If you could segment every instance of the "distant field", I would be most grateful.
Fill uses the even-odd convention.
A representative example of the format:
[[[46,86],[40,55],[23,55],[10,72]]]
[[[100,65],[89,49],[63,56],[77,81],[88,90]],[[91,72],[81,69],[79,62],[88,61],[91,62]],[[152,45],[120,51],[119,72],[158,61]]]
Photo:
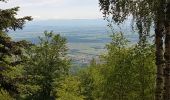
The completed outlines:
[[[38,38],[36,37],[41,37],[43,36],[42,32],[46,30],[50,31],[54,31],[56,33],[60,34],[65,37],[66,37],[68,42],[67,44],[69,49],[68,56],[77,64],[85,64],[89,62],[93,57],[96,57],[106,51],[104,47],[105,47],[105,45],[111,41],[110,36],[112,33],[109,32],[109,28],[107,26],[107,22],[101,19],[96,19],[92,20],[56,20],[38,21],[34,21],[30,23],[27,24],[23,30],[15,31],[17,32],[10,31],[9,34],[12,38],[14,40],[21,40],[25,39],[34,43],[38,43]],[[123,24],[123,29],[127,38],[128,38],[133,42],[137,41],[137,34],[133,33],[130,29],[129,31],[130,24],[126,23],[127,24]],[[115,24],[114,29],[116,31],[120,30],[119,27],[118,28]]]

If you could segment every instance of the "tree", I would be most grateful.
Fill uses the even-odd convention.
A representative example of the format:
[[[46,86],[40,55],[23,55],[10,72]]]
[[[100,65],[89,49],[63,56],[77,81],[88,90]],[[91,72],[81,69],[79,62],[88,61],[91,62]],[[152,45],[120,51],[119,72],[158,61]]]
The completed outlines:
[[[155,67],[154,61],[153,46],[149,44],[147,44],[144,49],[140,44],[136,44],[135,46],[125,46],[127,45],[127,41],[125,37],[124,37],[122,33],[118,33],[120,34],[114,34],[112,37],[112,42],[108,45],[107,46],[108,53],[104,56],[104,60],[105,70],[101,72],[106,74],[104,74],[104,79],[106,79],[104,83],[104,94],[102,99],[106,100],[110,100],[114,99],[119,100],[137,100],[135,99],[142,100],[153,100],[154,96],[153,97],[154,87],[154,81],[155,77],[154,73],[155,73],[154,67]]]
[[[84,69],[80,70],[77,76],[79,77],[81,84],[82,90],[83,88],[82,93],[83,97],[84,95],[84,100],[102,100],[103,90],[104,84],[103,86],[104,78],[102,72],[102,68],[105,66],[96,63],[95,59],[94,59],[89,63],[91,64]]]
[[[164,100],[166,100],[170,99],[170,95],[169,91],[170,91],[169,83],[170,75],[166,74],[169,73],[169,69],[170,69],[168,64],[170,56],[170,53],[168,48],[170,48],[169,42],[169,24],[165,24],[170,22],[169,20],[170,6],[170,1],[168,0],[99,0],[99,3],[102,11],[106,18],[110,15],[113,20],[113,21],[119,24],[120,23],[124,21],[128,16],[132,15],[133,17],[133,19],[136,23],[136,27],[138,28],[139,32],[139,39],[145,38],[149,33],[150,27],[152,22],[154,22],[155,26],[155,34],[156,54],[157,74],[156,86],[156,90],[155,99],[157,100],[161,100],[163,96],[162,94],[163,92],[163,74],[165,74],[164,95]],[[162,33],[165,31],[167,31],[165,35],[166,35],[166,42],[167,43],[163,43],[163,38],[164,34]],[[165,52],[163,50],[163,44],[165,44],[166,49]],[[163,73],[164,64],[166,67],[164,71],[166,73]],[[165,54],[166,57],[165,58],[165,64],[164,61],[164,54]],[[166,28],[166,29],[164,28],[165,26]]]
[[[84,100],[84,96],[82,95],[83,87],[81,87],[81,83],[79,78],[81,77],[73,76],[70,75],[66,77],[62,80],[56,83],[57,84],[59,84],[59,87],[58,88],[54,88],[54,91],[56,91],[56,94],[55,94],[57,98],[55,99],[60,100]]]
[[[167,0],[166,8],[166,12],[167,12],[165,16],[165,52],[164,56],[165,60],[165,68],[164,73],[165,77],[165,81],[164,85],[165,83],[164,90],[165,88],[164,95],[164,100],[169,100],[170,98],[170,0]]]
[[[19,84],[19,81],[21,77],[22,69],[21,63],[22,63],[21,57],[22,53],[22,49],[23,49],[27,46],[28,43],[24,41],[15,42],[11,40],[11,38],[5,33],[9,30],[11,30],[22,29],[26,21],[31,21],[32,19],[32,18],[28,16],[21,18],[16,18],[17,12],[19,9],[19,7],[13,7],[15,8],[7,9],[0,9],[0,81],[0,88],[4,90],[5,91],[9,92],[9,94],[13,96],[15,95],[19,92],[17,84]],[[7,0],[0,0],[2,2],[7,2]]]
[[[112,40],[110,44],[108,45],[107,46],[108,53],[103,57],[105,62],[107,63],[105,64],[106,68],[105,71],[108,70],[104,75],[105,79],[106,79],[104,83],[104,94],[102,98],[104,100],[113,100],[111,99],[120,100],[128,100],[129,98],[130,90],[132,90],[132,86],[133,86],[132,82],[132,78],[134,80],[131,73],[132,69],[130,65],[130,61],[127,59],[131,59],[132,60],[129,55],[130,54],[130,50],[127,48],[126,47],[127,42],[128,42],[125,38],[122,33],[116,33],[112,36]],[[132,97],[131,98],[132,100]]]
[[[100,63],[98,63],[93,59],[88,67],[80,71],[78,75],[79,78],[81,83],[81,87],[83,88],[82,95],[83,95],[85,100],[154,100],[155,82],[154,84],[155,78],[155,65],[154,61],[155,61],[154,57],[155,57],[154,53],[153,45],[149,43],[148,42],[144,48],[143,48],[141,44],[129,45],[127,47],[128,41],[123,35],[123,33],[116,33],[112,35],[112,41],[106,46],[107,50],[106,54],[102,55],[101,54],[100,60],[99,58]]]
[[[10,29],[12,30],[21,29],[22,29],[24,24],[25,24],[26,21],[30,21],[33,19],[29,16],[28,16],[21,18],[16,18],[17,12],[19,11],[19,7],[16,7],[8,9],[3,10],[5,9],[0,9],[0,24],[1,22],[0,27],[0,31],[3,32],[1,31],[6,31]],[[0,0],[4,2],[4,1],[8,1],[6,0]]]
[[[140,100],[154,100],[155,88],[155,76],[156,70],[155,66],[155,61],[154,56],[155,58],[154,49],[154,45],[153,45],[148,42],[144,44],[146,45],[144,46],[140,44],[137,44],[134,48],[131,55],[132,55],[131,59],[131,63],[133,67],[133,69],[132,73],[134,73],[135,77],[136,78],[132,78],[137,82],[134,84],[135,88],[134,87],[135,93],[136,91],[138,95],[136,99],[138,98]]]
[[[28,96],[32,99],[36,99],[34,100],[41,99],[46,99],[46,100],[54,98],[53,91],[54,87],[56,90],[58,87],[58,85],[55,85],[52,83],[56,82],[60,82],[58,81],[67,75],[68,75],[69,67],[69,61],[66,57],[66,50],[67,52],[66,43],[66,39],[60,36],[59,34],[55,35],[54,36],[53,32],[50,32],[44,31],[45,37],[40,38],[40,43],[29,48],[26,52],[26,57],[25,69],[26,73],[25,74],[27,78],[26,82],[24,83],[31,85],[36,85],[38,89],[36,90],[39,90],[34,93],[32,93]]]

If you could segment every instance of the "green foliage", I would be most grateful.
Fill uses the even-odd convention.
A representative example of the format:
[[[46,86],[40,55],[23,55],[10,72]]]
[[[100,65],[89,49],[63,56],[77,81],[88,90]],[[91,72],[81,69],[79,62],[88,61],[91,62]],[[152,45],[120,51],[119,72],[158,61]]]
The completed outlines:
[[[22,18],[16,18],[17,12],[19,11],[19,7],[16,7],[8,9],[3,10],[5,9],[0,9],[0,24],[1,22],[0,27],[0,31],[6,31],[10,29],[12,30],[21,29],[23,28],[23,24],[24,25],[26,21],[30,21],[33,19],[29,16],[26,16]],[[8,0],[1,0],[3,2]]]
[[[103,57],[103,58],[106,62],[106,70],[108,70],[106,74],[106,71],[104,75],[106,79],[104,85],[107,88],[104,88],[105,93],[104,91],[103,99],[107,100],[108,98],[109,100],[114,99],[119,100],[128,99],[128,93],[132,88],[133,87],[129,85],[132,84],[132,77],[133,75],[131,74],[133,70],[131,70],[131,62],[130,64],[131,57],[130,59],[131,48],[125,48],[127,41],[124,36],[120,33],[121,34],[114,34],[112,37],[112,41],[108,46],[107,44],[108,54]]]
[[[133,54],[132,65],[137,68],[135,68],[134,72],[136,75],[135,77],[137,82],[133,85],[139,87],[134,89],[136,91],[133,91],[138,93],[138,98],[150,100],[154,100],[155,88],[156,69],[155,60],[155,56],[154,51],[155,53],[154,46],[155,45],[152,45],[145,43],[146,44],[145,46],[141,45],[136,45],[134,49],[134,50]]]
[[[53,83],[54,81],[58,81],[63,77],[68,74],[69,66],[69,60],[65,57],[67,49],[66,46],[66,39],[60,36],[59,34],[55,35],[54,36],[53,32],[50,32],[44,31],[45,37],[40,38],[40,43],[37,45],[32,46],[32,47],[27,50],[25,55],[27,59],[26,60],[25,67],[26,75],[27,79],[26,84],[30,85],[34,85],[38,88],[36,92],[31,94],[31,98],[38,99],[49,99],[54,97],[53,94],[53,88],[57,88],[57,86],[55,87],[53,87]]]
[[[14,98],[21,100],[51,100],[55,99],[64,100],[154,100],[155,82],[155,66],[154,61],[155,55],[153,54],[154,50],[154,46],[147,42],[146,39],[133,46],[128,45],[128,41],[123,35],[123,33],[113,34],[111,43],[106,46],[108,52],[99,59],[99,63],[93,59],[88,67],[82,70],[75,76],[69,74],[70,62],[65,55],[67,54],[66,39],[62,37],[58,34],[54,34],[53,32],[44,32],[45,36],[40,38],[40,43],[36,45],[33,45],[25,41],[13,42],[11,38],[6,35],[5,31],[11,30],[22,29],[26,21],[32,20],[32,18],[27,16],[23,18],[16,18],[17,12],[20,8],[16,7],[9,9],[0,9],[0,78],[0,99],[5,100],[11,100]],[[112,18],[115,22],[120,23],[124,21],[130,14],[134,16],[134,21],[136,21],[136,25],[139,30],[139,33],[145,35],[149,33],[151,22],[157,18],[158,11],[153,9],[158,9],[158,7],[162,6],[159,0],[143,0],[139,1],[125,0],[99,0],[100,2],[101,9],[106,16],[112,14]],[[0,1],[5,2],[8,0],[0,0]],[[158,17],[162,17],[162,15]],[[139,38],[142,39],[143,37]]]
[[[14,100],[9,94],[9,93],[1,89],[0,94],[0,99],[3,100]]]
[[[79,77],[73,76],[67,76],[67,77],[60,81],[59,80],[59,84],[57,81],[57,83],[59,86],[59,88],[55,88],[56,90],[55,89],[56,93],[56,97],[59,97],[55,99],[58,100],[85,100],[82,98],[84,98],[81,94],[81,93],[83,89],[81,86],[81,82],[79,81]]]
[[[30,44],[25,41],[21,41],[17,42],[12,41],[10,37],[9,38],[5,31],[11,30],[22,29],[26,21],[28,21],[32,20],[32,18],[28,16],[21,18],[16,18],[17,13],[19,9],[19,7],[13,7],[15,8],[5,9],[0,9],[0,81],[0,89],[4,89],[1,91],[1,95],[4,95],[5,98],[3,99],[3,97],[0,99],[7,100],[11,98],[9,97],[11,96],[13,97],[17,97],[19,90],[18,92],[19,87],[18,85],[20,84],[23,77],[22,73],[24,72],[22,64],[23,61],[21,60],[24,48],[25,48]],[[9,0],[0,0],[2,2],[6,2]],[[9,95],[8,92],[10,93],[10,96]]]
[[[6,35],[6,33],[2,32],[0,32],[0,80],[1,78],[0,84],[0,88],[2,88],[6,91],[11,93],[9,94],[12,96],[17,96],[19,87],[18,85],[20,84],[23,77],[23,74],[24,70],[22,64],[23,63],[22,56],[24,50],[28,45],[29,47],[29,43],[24,41],[20,41],[16,42],[12,41],[11,38]]]
[[[125,21],[129,16],[133,16],[133,21],[138,30],[140,42],[141,42],[141,40],[146,38],[150,33],[150,29],[152,24],[156,26],[154,27],[155,31],[155,35],[156,53],[156,61],[157,73],[156,86],[155,99],[158,100],[162,100],[162,96],[165,100],[170,98],[170,93],[170,89],[168,85],[169,80],[168,79],[170,78],[168,74],[165,73],[169,70],[169,66],[166,62],[170,59],[165,59],[168,56],[170,56],[165,54],[170,54],[169,50],[170,46],[169,44],[165,42],[163,44],[163,41],[170,40],[169,37],[169,24],[166,23],[170,23],[170,0],[99,0],[100,4],[101,10],[105,16],[104,17],[109,19],[111,16],[112,22],[121,23]],[[162,37],[164,37],[165,34],[166,39]],[[168,68],[164,68],[164,67],[168,67]],[[164,96],[163,94],[164,91]]]
[[[143,36],[146,36],[150,34],[150,30],[152,25],[155,24],[156,27],[153,28],[159,27],[156,25],[161,22],[162,23],[166,22],[166,20],[168,21],[169,12],[168,11],[169,7],[168,5],[170,4],[168,0],[99,0],[99,4],[102,12],[103,12],[104,16],[106,19],[111,19],[112,21],[110,22],[114,22],[118,24],[123,23],[129,16],[133,17],[132,26],[135,26],[138,30],[139,35],[139,39],[143,38]]]
[[[146,46],[139,44],[132,46],[126,44],[128,44],[128,40],[124,37],[122,33],[117,33],[112,36],[112,42],[106,46],[108,51],[108,53],[104,55],[102,55],[100,61],[101,63],[97,64],[94,59],[88,68],[80,72],[79,76],[81,81],[81,85],[84,89],[83,94],[85,96],[85,100],[144,100],[154,100],[155,82],[155,69],[154,58],[155,56],[153,52],[154,52],[154,46],[149,43],[146,42],[145,45]]]
[[[158,12],[159,9],[160,11],[160,7],[163,3],[164,5],[165,0],[99,0],[99,3],[102,11],[105,16],[106,17],[110,16],[113,20],[113,21],[117,23],[121,23],[127,19],[130,15],[132,15],[134,19],[138,24],[138,22],[142,22],[142,26],[146,26],[146,28],[149,28],[150,26],[151,21],[155,20],[156,16]]]
[[[82,94],[83,94],[85,98],[83,99],[88,100],[100,100],[101,98],[101,96],[103,93],[101,89],[102,89],[103,85],[102,86],[104,78],[101,72],[101,71],[103,67],[103,66],[100,65],[96,63],[97,62],[93,59],[90,64],[90,66],[89,66],[85,69],[80,71],[78,75],[80,77],[81,85],[83,88]]]

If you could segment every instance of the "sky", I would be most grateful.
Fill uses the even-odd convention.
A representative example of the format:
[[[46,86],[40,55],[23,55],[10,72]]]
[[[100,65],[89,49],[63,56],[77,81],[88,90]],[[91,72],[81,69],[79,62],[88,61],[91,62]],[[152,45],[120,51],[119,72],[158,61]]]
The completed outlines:
[[[18,17],[27,16],[27,15],[31,16],[35,19],[72,19],[95,19],[102,18],[102,14],[99,7],[98,0],[9,0],[8,3],[0,3],[1,8],[9,8],[17,6],[21,7],[20,8],[20,10],[18,14]]]

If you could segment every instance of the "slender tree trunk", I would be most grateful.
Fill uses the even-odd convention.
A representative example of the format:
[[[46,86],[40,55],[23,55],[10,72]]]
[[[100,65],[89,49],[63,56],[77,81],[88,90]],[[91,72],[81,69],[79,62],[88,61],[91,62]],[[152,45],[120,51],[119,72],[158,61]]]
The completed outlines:
[[[164,86],[164,100],[170,100],[170,24],[169,26],[170,23],[168,23],[168,26],[166,26],[166,30],[165,45],[165,54],[164,55],[165,59],[165,63],[164,76],[164,81],[165,79]]]
[[[155,36],[156,52],[156,60],[157,70],[156,83],[156,87],[155,100],[162,100],[163,88],[163,73],[164,61],[164,57],[163,42],[163,23],[159,20],[158,20],[155,25],[156,25],[155,32]]]
[[[164,83],[164,95],[163,96],[164,100],[170,100],[170,0],[169,1],[169,2],[167,6],[166,18],[165,23],[165,33],[166,31],[165,36],[166,36],[165,39],[165,55],[164,53],[165,62],[164,77],[165,82]]]
[[[164,20],[165,16],[164,9],[165,9],[164,5],[166,1],[167,0],[159,0],[160,2],[160,4],[155,15],[156,15],[155,24],[155,37],[156,53],[156,63],[157,67],[156,82],[155,100],[163,100],[163,96],[164,84],[163,85],[164,81],[164,76],[163,78],[164,72],[165,63],[164,56],[164,38],[163,40],[164,32]]]

